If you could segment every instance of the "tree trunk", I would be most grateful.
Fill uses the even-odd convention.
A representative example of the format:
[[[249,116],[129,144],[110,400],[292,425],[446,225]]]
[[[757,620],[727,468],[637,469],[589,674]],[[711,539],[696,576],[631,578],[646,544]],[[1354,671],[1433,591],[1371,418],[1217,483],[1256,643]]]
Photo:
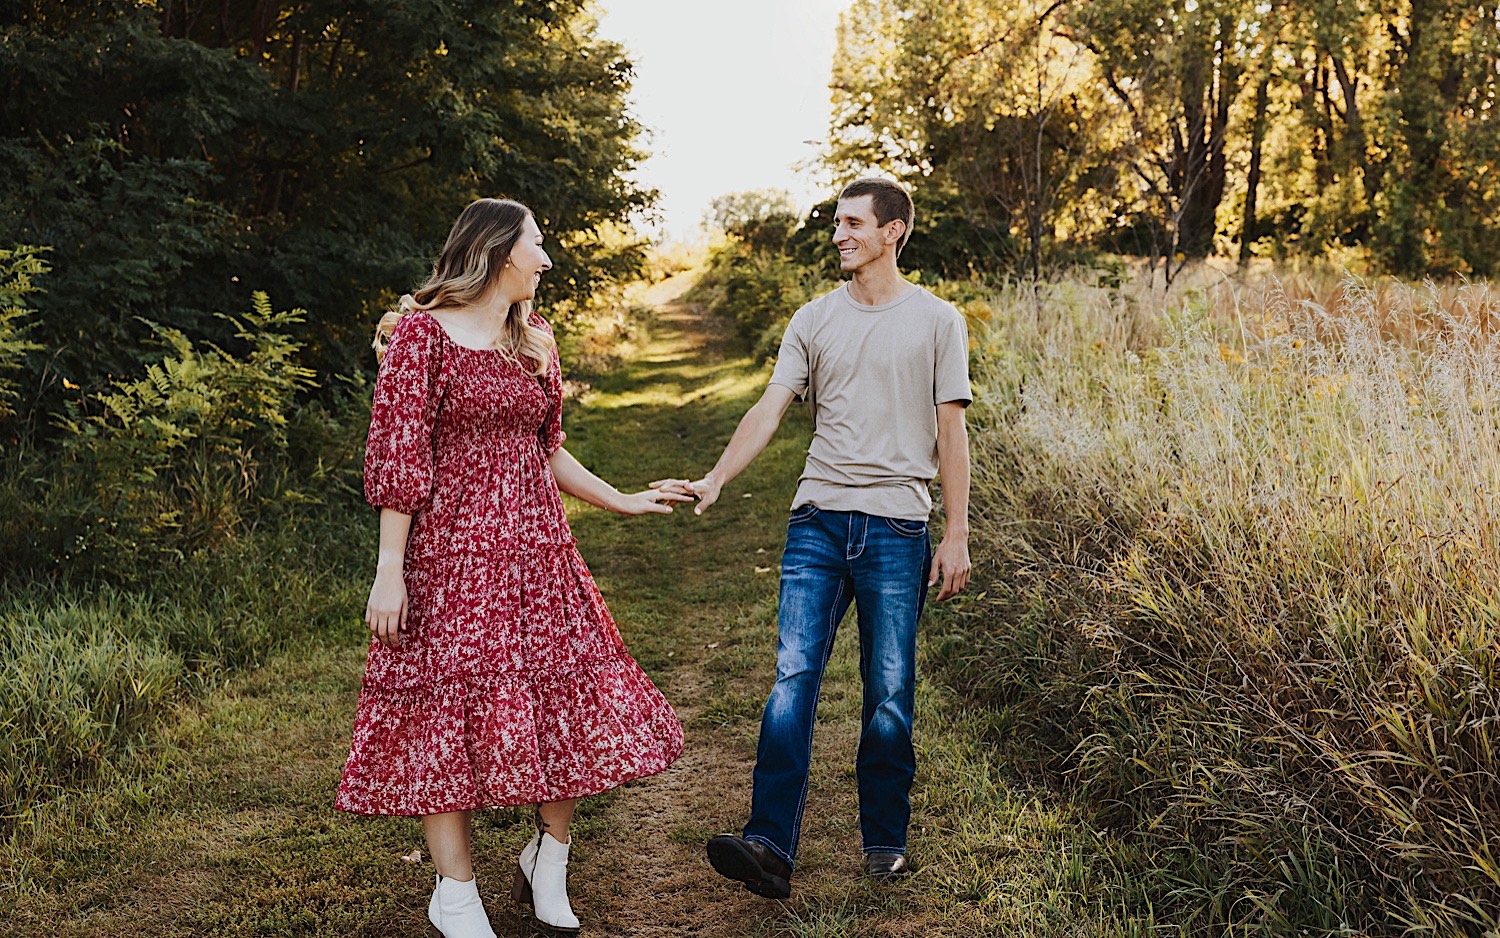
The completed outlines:
[[[286,95],[295,95],[299,87],[304,43],[303,36],[300,32],[294,34],[292,38],[289,67],[282,87]],[[271,178],[268,195],[263,199],[264,205],[263,215],[273,216],[281,213],[286,171],[284,166],[276,169]]]
[[[1351,78],[1341,58],[1330,50],[1330,58],[1335,76],[1340,85],[1344,102],[1344,116],[1352,157],[1361,174],[1362,187],[1367,205],[1373,206],[1379,188],[1378,179],[1371,172],[1368,150],[1354,82]]]
[[[269,36],[276,6],[274,0],[258,0],[251,21],[251,42],[254,62],[258,64],[262,62]]]
[[[1212,253],[1216,231],[1216,214],[1223,195],[1227,165],[1225,155],[1229,107],[1238,84],[1238,70],[1221,51],[1212,62],[1201,60],[1189,65],[1183,76],[1183,106],[1188,138],[1181,178],[1178,248],[1187,258],[1203,258]],[[1221,19],[1215,26],[1220,38],[1227,34],[1229,24]]]
[[[1243,268],[1251,259],[1251,246],[1256,237],[1258,189],[1261,173],[1262,146],[1265,134],[1266,117],[1268,105],[1268,91],[1271,75],[1268,69],[1257,86],[1255,108],[1251,131],[1250,159],[1246,183],[1246,192],[1241,231],[1238,263]]]
[[[1300,64],[1302,75],[1299,83],[1302,108],[1312,132],[1308,143],[1309,153],[1313,161],[1315,182],[1319,190],[1330,184],[1326,144],[1327,140],[1327,131],[1319,117],[1317,100],[1321,62],[1321,53],[1314,48],[1312,62]]]

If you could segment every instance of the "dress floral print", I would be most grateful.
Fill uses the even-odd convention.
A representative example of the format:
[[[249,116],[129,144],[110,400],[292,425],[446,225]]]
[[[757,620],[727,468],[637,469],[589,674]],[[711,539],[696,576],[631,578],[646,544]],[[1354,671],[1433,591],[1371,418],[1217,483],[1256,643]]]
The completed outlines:
[[[336,808],[362,814],[415,815],[556,801],[595,794],[664,769],[683,751],[682,727],[665,699],[628,653],[571,534],[548,458],[562,445],[560,368],[556,355],[542,379],[498,352],[461,347],[424,311],[403,316],[392,337],[376,383],[365,465],[366,500],[413,516],[403,567],[409,600],[408,624],[396,649],[372,640]]]

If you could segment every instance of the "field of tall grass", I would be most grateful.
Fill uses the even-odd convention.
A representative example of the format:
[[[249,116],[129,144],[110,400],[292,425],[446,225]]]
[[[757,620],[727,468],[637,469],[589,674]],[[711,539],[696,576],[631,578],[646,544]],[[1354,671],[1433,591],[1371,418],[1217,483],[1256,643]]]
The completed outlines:
[[[1095,804],[1102,824],[1136,842],[1159,878],[1157,919],[1198,934],[1493,934],[1500,925],[1500,337],[1500,300],[1484,285],[1420,286],[1302,277],[1249,284],[1222,279],[1164,297],[1145,288],[1093,286],[1081,281],[1009,288],[960,305],[970,319],[977,401],[972,411],[975,487],[974,547],[989,589],[971,608],[974,632],[949,650],[946,661],[968,693],[1003,710],[1010,756]]]

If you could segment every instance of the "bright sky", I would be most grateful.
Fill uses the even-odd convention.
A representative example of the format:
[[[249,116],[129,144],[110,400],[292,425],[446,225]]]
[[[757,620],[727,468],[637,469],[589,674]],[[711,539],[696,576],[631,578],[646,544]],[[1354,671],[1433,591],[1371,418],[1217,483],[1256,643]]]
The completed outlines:
[[[627,47],[636,70],[631,102],[634,115],[650,132],[643,147],[653,155],[638,170],[639,181],[660,191],[664,233],[669,238],[691,237],[715,196],[753,189],[787,189],[804,211],[822,194],[810,172],[797,173],[793,165],[813,159],[827,134],[830,107],[828,90],[838,14],[851,0],[597,0],[601,36]]]

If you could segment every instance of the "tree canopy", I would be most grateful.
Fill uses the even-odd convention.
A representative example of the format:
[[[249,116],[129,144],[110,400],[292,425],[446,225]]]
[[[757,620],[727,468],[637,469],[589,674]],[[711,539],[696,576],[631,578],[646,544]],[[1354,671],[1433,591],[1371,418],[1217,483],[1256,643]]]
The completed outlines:
[[[583,300],[600,281],[633,271],[640,249],[598,236],[600,228],[650,204],[654,195],[630,181],[639,129],[624,107],[633,72],[620,47],[598,38],[585,0],[383,0],[379,3],[273,2],[6,0],[0,10],[0,245],[42,245],[52,272],[30,303],[36,310],[29,377],[54,400],[63,381],[90,389],[158,354],[151,323],[165,324],[195,339],[236,343],[219,310],[244,308],[252,291],[267,290],[278,304],[313,310],[300,334],[318,371],[344,371],[365,364],[373,312],[419,281],[457,212],[476,196],[506,196],[528,203],[557,247],[541,300],[556,307]]]
[[[970,266],[1040,268],[1042,261],[1097,247],[1149,255],[1170,263],[1234,250],[1242,257],[1360,251],[1374,266],[1402,274],[1493,273],[1500,267],[1500,127],[1496,127],[1500,70],[1500,9],[1493,3],[1417,0],[1380,4],[1342,0],[1169,0],[856,0],[842,18],[834,67],[835,116],[828,163],[843,176],[878,168],[920,185],[931,230],[972,234],[954,245]]]

